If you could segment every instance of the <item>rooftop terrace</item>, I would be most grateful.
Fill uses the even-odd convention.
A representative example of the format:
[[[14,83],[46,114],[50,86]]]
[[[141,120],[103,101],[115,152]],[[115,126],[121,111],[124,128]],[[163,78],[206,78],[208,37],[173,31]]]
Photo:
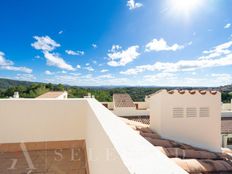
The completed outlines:
[[[88,169],[86,157],[86,152],[84,142],[78,141],[80,142],[73,142],[65,143],[67,147],[64,147],[64,142],[56,142],[52,144],[50,143],[35,143],[37,144],[32,143],[8,145],[4,145],[5,149],[0,152],[0,169],[1,173],[8,174],[17,174],[30,173],[49,174],[53,173],[62,174],[88,174]],[[27,148],[26,152],[24,148]]]
[[[63,173],[88,172],[91,174],[148,174],[160,173],[171,174],[182,174],[186,173],[182,168],[177,165],[145,139],[130,128],[126,124],[100,103],[94,99],[10,99],[0,100],[0,113],[1,117],[0,124],[0,145],[1,156],[1,170],[8,173],[39,173],[59,173],[56,171],[62,171]],[[85,143],[85,148],[80,151],[83,155],[86,147],[86,158],[82,155],[79,162],[67,160],[70,156],[69,151],[70,147],[67,147],[70,141],[80,141]],[[60,153],[59,149],[64,149],[64,158],[61,162],[53,160],[60,157]],[[30,167],[33,162],[34,168]],[[41,144],[45,144],[45,149]],[[19,161],[13,161],[17,158]]]

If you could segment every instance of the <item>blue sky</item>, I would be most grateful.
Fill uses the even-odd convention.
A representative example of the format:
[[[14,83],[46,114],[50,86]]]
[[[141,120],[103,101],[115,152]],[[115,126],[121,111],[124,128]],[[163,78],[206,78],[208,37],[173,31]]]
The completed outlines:
[[[228,0],[134,0],[87,0],[83,1],[77,0],[48,0],[21,0],[0,1],[0,77],[22,80],[57,83],[61,83],[80,86],[84,85],[97,86],[101,85],[160,86],[218,86],[232,83],[232,15],[231,11],[232,1]]]

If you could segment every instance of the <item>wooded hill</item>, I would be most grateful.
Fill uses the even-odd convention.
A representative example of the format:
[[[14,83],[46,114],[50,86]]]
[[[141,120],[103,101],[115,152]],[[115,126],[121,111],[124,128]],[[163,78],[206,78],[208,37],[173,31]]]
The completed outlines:
[[[183,87],[185,88],[179,87],[85,87],[71,86],[59,84],[43,83],[35,82],[21,81],[6,79],[0,79],[0,98],[7,98],[14,95],[12,94],[16,91],[19,91],[20,97],[27,98],[33,98],[38,96],[46,92],[51,91],[62,91],[67,90],[70,98],[81,98],[89,93],[95,96],[97,100],[102,101],[112,101],[112,95],[115,93],[127,93],[131,96],[134,101],[144,101],[145,96],[153,93],[161,89],[194,89],[190,87]],[[232,95],[231,90],[232,92],[232,85],[228,85],[224,87],[210,88],[210,89],[214,89],[222,91],[222,102],[230,102]],[[200,87],[196,89],[209,89],[209,88]]]

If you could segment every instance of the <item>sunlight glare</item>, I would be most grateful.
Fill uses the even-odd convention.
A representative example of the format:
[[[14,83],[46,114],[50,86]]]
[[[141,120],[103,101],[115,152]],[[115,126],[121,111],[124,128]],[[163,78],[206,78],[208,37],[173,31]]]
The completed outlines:
[[[186,15],[190,15],[191,11],[192,12],[202,5],[203,0],[169,0],[169,9],[173,12],[177,14]]]

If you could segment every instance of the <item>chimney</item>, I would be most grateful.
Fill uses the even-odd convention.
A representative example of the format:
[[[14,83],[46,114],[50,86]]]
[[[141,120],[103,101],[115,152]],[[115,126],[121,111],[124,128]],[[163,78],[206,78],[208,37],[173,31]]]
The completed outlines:
[[[13,98],[19,98],[19,92],[14,92]]]

